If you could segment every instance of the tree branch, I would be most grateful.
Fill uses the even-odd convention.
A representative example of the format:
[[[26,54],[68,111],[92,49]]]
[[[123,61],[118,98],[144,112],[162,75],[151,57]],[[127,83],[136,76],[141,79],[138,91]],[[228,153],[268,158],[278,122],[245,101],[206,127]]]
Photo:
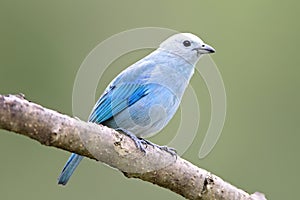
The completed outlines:
[[[171,190],[179,194],[188,199],[198,199],[209,200],[213,199],[232,200],[266,200],[263,194],[257,192],[251,195],[239,189],[224,181],[220,178],[203,169],[199,168],[182,158],[173,156],[166,152],[154,147],[148,145],[146,155],[137,149],[132,140],[123,134],[104,126],[85,122],[59,113],[26,100],[23,95],[0,95],[0,128],[27,136],[38,141],[42,144],[55,147],[79,154],[105,163],[120,170],[128,177],[141,179]]]

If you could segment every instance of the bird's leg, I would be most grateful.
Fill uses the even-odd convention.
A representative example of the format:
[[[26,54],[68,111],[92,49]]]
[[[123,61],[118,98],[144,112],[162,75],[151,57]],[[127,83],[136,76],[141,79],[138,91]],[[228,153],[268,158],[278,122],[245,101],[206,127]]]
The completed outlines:
[[[177,156],[177,154],[176,149],[175,149],[171,147],[164,146],[160,146],[145,139],[142,138],[138,138],[142,141],[142,143],[153,146],[154,147],[156,147],[171,154],[173,156]]]
[[[144,148],[143,144],[147,144],[142,140],[140,139],[135,135],[127,130],[126,130],[122,128],[118,128],[114,130],[119,131],[121,131],[130,138],[132,139],[138,149],[139,149],[144,153],[146,153],[145,146]]]

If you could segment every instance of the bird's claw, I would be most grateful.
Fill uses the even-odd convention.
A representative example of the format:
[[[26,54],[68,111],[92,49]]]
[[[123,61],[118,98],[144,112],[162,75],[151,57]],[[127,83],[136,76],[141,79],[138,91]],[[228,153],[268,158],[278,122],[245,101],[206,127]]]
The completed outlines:
[[[159,149],[167,152],[173,156],[177,156],[177,153],[175,148],[164,146],[160,146],[145,139],[141,138],[140,139],[144,144],[153,146],[154,147],[159,148]]]
[[[126,135],[132,139],[138,149],[139,149],[144,153],[146,153],[146,148],[143,146],[146,145],[146,146],[149,145],[155,147],[159,149],[167,152],[173,156],[176,156],[177,158],[177,154],[176,149],[170,147],[164,146],[160,146],[151,142],[147,140],[142,138],[138,138],[137,136],[126,130],[121,128],[118,128],[117,131],[121,131]]]
[[[146,153],[146,150],[144,146],[145,143],[135,135],[128,131],[124,129],[120,128],[119,128],[115,130],[120,131],[121,131],[130,138],[132,139],[138,149],[142,151],[144,153]]]

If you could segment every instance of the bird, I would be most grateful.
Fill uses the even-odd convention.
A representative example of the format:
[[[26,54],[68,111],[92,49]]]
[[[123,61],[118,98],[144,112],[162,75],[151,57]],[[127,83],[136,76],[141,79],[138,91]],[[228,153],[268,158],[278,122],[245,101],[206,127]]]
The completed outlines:
[[[171,36],[161,43],[157,49],[124,70],[112,80],[94,106],[88,120],[90,122],[107,126],[123,133],[131,138],[134,142],[137,148],[146,153],[145,145],[151,144],[174,155],[173,149],[163,146],[156,145],[145,139],[154,135],[164,128],[175,114],[179,106],[184,93],[194,72],[195,65],[204,54],[214,53],[215,49],[202,41],[199,37],[191,33],[178,33]],[[72,153],[65,165],[58,179],[58,184],[66,185],[78,165],[84,156]]]

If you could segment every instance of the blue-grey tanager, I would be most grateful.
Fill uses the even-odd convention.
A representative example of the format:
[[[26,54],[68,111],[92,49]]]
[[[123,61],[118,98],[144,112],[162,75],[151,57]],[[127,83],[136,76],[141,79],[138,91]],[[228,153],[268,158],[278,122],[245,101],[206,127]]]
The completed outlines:
[[[194,71],[194,66],[203,54],[216,52],[212,47],[206,44],[198,37],[190,33],[180,33],[172,36],[160,44],[159,48],[121,72],[108,86],[95,105],[89,118],[90,122],[104,125],[121,131],[132,139],[138,148],[145,152],[144,143],[154,145],[143,138],[152,136],[164,128],[174,115],[179,106],[182,97],[192,75]],[[83,157],[73,153],[64,167],[58,180],[59,184],[65,185]],[[170,148],[161,147],[161,148],[170,152]]]

